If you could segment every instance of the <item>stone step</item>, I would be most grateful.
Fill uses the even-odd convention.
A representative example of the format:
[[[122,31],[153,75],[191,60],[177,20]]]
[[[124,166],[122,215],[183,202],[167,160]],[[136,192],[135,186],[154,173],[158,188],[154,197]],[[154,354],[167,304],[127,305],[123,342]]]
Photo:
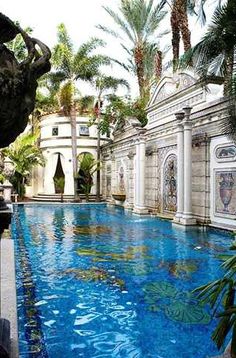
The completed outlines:
[[[32,199],[32,200],[40,202],[61,202],[61,195],[59,194],[46,194],[40,193],[38,194],[33,196]],[[66,202],[73,202],[74,200],[74,196],[72,195],[63,195],[63,201]],[[96,195],[92,194],[90,194],[89,197],[89,202],[95,202],[96,200]],[[86,197],[84,194],[80,194],[80,196],[79,196],[82,201],[86,201]]]

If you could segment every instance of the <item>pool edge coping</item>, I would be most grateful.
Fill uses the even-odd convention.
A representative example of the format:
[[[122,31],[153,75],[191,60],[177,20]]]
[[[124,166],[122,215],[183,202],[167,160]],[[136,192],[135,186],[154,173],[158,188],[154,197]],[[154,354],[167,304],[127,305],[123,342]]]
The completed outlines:
[[[1,316],[9,320],[11,327],[11,358],[19,358],[18,337],[18,325],[17,306],[16,283],[15,260],[14,243],[10,235],[10,231],[7,231],[4,235],[0,242],[0,261],[1,265],[0,270],[0,275],[1,279],[0,286],[0,308]]]

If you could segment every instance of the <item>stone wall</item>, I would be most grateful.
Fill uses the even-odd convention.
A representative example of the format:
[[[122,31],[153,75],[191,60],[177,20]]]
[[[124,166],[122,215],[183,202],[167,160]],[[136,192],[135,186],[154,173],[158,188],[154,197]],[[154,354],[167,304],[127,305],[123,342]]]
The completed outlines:
[[[145,129],[141,132],[139,127],[127,121],[122,131],[114,133],[114,140],[112,144],[104,146],[102,150],[105,169],[111,162],[111,191],[115,192],[119,186],[119,171],[122,166],[124,170],[126,200],[124,206],[135,210],[135,206],[140,208],[140,197],[139,193],[144,189],[138,180],[140,173],[140,164],[139,159],[145,142],[144,188],[145,196],[145,206],[149,212],[174,217],[176,213],[177,199],[177,179],[178,157],[177,134],[178,136],[177,118],[174,114],[174,109],[181,111],[180,105],[189,104],[193,106],[190,118],[192,130],[192,166],[192,179],[191,183],[192,191],[192,213],[197,222],[206,224],[223,220],[225,224],[232,226],[236,218],[236,212],[231,210],[231,206],[236,202],[236,147],[235,151],[235,157],[230,159],[232,161],[225,164],[223,160],[216,160],[214,144],[217,138],[219,143],[223,142],[227,144],[227,140],[220,135],[220,126],[228,115],[228,103],[226,99],[216,96],[217,90],[217,85],[212,85],[213,93],[205,92],[199,103],[191,100],[200,89],[199,85],[195,85],[191,79],[191,86],[185,90],[182,86],[180,91],[176,93],[172,85],[173,93],[168,97],[163,98],[156,94],[156,99],[161,98],[161,103],[155,103],[155,98],[150,101],[150,106],[148,110],[149,122]],[[223,171],[227,171],[228,175],[231,179],[232,187],[231,193],[227,192],[230,202],[228,206],[224,203],[224,208],[216,209],[216,200],[218,207],[222,206],[223,188]],[[108,199],[107,188],[106,173],[103,177],[103,195]],[[172,111],[168,110],[168,102]],[[219,170],[219,175],[214,171]]]
[[[192,154],[192,207],[193,213],[197,220],[204,223],[208,223],[210,218],[210,211],[209,213],[210,205],[209,199],[210,193],[210,175],[209,140],[205,136],[201,137],[197,136],[193,137]]]

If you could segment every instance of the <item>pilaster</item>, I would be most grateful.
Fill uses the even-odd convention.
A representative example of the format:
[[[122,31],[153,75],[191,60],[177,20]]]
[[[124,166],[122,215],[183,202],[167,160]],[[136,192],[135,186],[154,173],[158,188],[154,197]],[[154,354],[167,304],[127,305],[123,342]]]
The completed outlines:
[[[177,173],[177,212],[173,222],[175,224],[180,224],[185,226],[196,225],[196,220],[193,216],[192,211],[192,123],[190,119],[191,107],[186,107],[182,109],[185,112],[176,113],[177,125],[177,150],[178,154]]]
[[[145,160],[146,146],[146,142],[145,135],[146,129],[141,128],[137,128],[138,133],[138,137],[136,145],[136,166],[135,187],[135,201],[134,208],[133,212],[137,214],[142,215],[148,214],[148,211],[146,207],[145,198]]]
[[[192,210],[192,123],[190,119],[191,107],[186,107],[182,110],[184,110],[185,116],[183,123],[184,129],[184,209],[183,214],[181,219],[181,223],[185,225],[195,225],[197,220],[193,217]]]
[[[174,220],[177,224],[180,220],[183,214],[184,208],[184,137],[183,126],[182,122],[184,117],[184,112],[180,112],[175,114],[177,122],[177,211]]]

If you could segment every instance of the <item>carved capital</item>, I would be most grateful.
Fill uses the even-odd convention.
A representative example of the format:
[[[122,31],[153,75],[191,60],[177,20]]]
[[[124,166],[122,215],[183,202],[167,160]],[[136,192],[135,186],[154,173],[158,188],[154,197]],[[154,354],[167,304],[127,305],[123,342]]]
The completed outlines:
[[[127,156],[131,161],[135,155],[135,153],[131,151],[130,151]]]

